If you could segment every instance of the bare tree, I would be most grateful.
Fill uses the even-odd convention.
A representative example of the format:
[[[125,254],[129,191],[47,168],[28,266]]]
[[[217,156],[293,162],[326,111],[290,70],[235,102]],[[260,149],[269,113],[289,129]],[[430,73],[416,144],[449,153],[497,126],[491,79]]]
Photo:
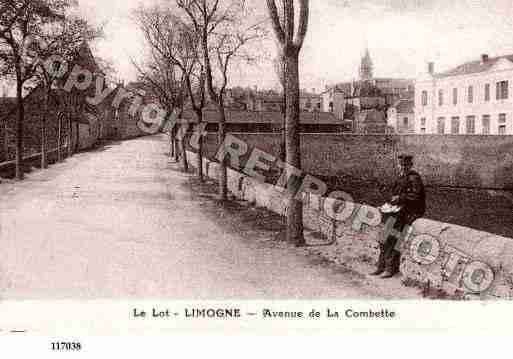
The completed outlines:
[[[150,60],[148,64],[149,70],[146,74],[158,71],[156,74],[160,73],[161,85],[151,76],[145,76],[153,85],[162,98],[163,102],[167,104],[168,114],[178,109],[181,116],[187,98],[194,113],[200,130],[203,123],[203,111],[206,104],[205,75],[204,67],[199,56],[199,38],[196,32],[189,27],[168,8],[154,7],[152,8],[139,8],[135,13],[135,19],[144,36],[146,42],[150,49]],[[203,139],[200,135],[198,146],[198,178],[203,182]],[[187,154],[182,140],[182,158],[184,162],[184,167],[187,171]],[[177,135],[176,128],[172,128],[170,136],[172,142]],[[146,72],[139,67],[139,73]]]
[[[39,44],[39,60],[36,64],[36,68],[35,79],[44,90],[44,106],[41,117],[41,168],[47,168],[47,140],[46,131],[49,108],[53,93],[59,81],[65,74],[67,70],[66,64],[72,62],[84,41],[89,42],[102,35],[102,28],[95,28],[91,26],[84,20],[79,18],[63,17],[61,20],[53,24],[42,34],[40,38],[35,39]],[[60,159],[60,137],[58,138],[58,156]],[[59,115],[59,130],[62,126],[62,117]],[[53,101],[58,102],[58,95],[53,95]]]
[[[23,127],[24,117],[23,88],[26,82],[32,79],[37,67],[37,61],[32,61],[38,57],[37,48],[31,49],[36,51],[28,51],[27,44],[34,37],[41,36],[48,27],[52,24],[64,18],[65,9],[75,0],[0,0],[0,42],[0,67],[4,73],[15,77],[18,114],[16,124],[16,179],[23,179],[22,161],[23,157]]]
[[[144,65],[140,65],[133,61],[135,67],[138,73],[138,82],[141,84],[140,89],[144,95],[149,96],[158,101],[161,106],[165,109],[167,114],[172,114],[176,112],[180,115],[183,113],[185,98],[185,88],[184,75],[179,73],[176,66],[166,59],[153,58]],[[176,128],[170,128],[170,156],[174,156],[177,161],[178,150],[177,152],[176,134],[177,136]],[[189,167],[187,158],[186,149],[181,141],[181,155],[184,171],[188,172]]]
[[[307,32],[309,16],[309,0],[298,0],[299,6],[299,13],[295,14],[295,0],[282,0],[283,10],[281,20],[275,0],[266,0],[274,32],[284,60],[286,108],[286,159],[287,165],[285,170],[289,178],[294,176],[294,169],[301,169],[300,136],[300,113],[299,98],[300,94],[299,73],[299,57]],[[291,195],[287,213],[287,240],[300,246],[305,244],[303,232],[303,210],[302,201]],[[299,22],[296,31],[295,20],[296,14]]]
[[[176,0],[177,6],[182,9],[189,21],[189,25],[198,38],[205,75],[206,85],[210,99],[217,107],[219,113],[218,130],[218,140],[220,144],[224,143],[226,134],[226,123],[225,96],[229,80],[229,70],[235,59],[241,56],[245,61],[250,60],[250,56],[242,50],[252,41],[263,36],[259,22],[247,26],[244,15],[247,8],[244,0],[223,1],[219,0]],[[227,164],[225,158],[221,163],[221,173],[219,181],[219,200],[226,201],[228,196],[227,175]]]

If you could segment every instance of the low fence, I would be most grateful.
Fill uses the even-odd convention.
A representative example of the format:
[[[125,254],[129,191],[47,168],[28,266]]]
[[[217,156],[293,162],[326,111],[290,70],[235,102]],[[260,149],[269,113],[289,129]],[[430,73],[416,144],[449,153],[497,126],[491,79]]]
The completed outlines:
[[[0,177],[7,178],[11,178],[15,176],[15,170],[16,160],[9,160],[11,161],[0,162]],[[31,155],[23,157],[22,165],[25,170],[29,169],[32,167],[40,167],[42,153],[36,153]],[[47,161],[49,165],[58,161],[58,148],[47,151]],[[61,148],[61,155],[63,159],[67,157],[68,153],[68,146],[66,145]]]
[[[404,280],[420,285],[438,289],[448,294],[466,296],[478,296],[482,298],[496,298],[511,299],[513,295],[513,239],[499,236],[451,224],[424,219],[418,219],[401,247],[402,257],[401,270]],[[307,228],[321,232],[326,236],[334,240],[335,252],[341,261],[345,263],[353,261],[370,261],[376,263],[379,255],[379,243],[383,236],[384,224],[367,225],[368,221],[362,221],[361,213],[375,213],[378,209],[360,204],[351,204],[354,208],[350,217],[343,221],[332,219],[326,212],[325,208],[330,199],[313,195],[306,195],[304,203],[304,221]],[[228,188],[237,197],[282,215],[286,215],[286,204],[281,193],[273,185],[260,182],[239,172],[228,169]],[[217,180],[220,165],[205,158],[203,165],[205,174]]]

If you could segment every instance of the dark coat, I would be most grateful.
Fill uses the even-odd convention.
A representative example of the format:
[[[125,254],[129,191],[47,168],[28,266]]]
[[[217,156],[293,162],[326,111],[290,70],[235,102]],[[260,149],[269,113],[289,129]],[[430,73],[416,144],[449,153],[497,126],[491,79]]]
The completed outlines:
[[[426,196],[423,182],[420,175],[415,170],[410,170],[407,174],[400,176],[394,184],[392,192],[392,196],[397,196],[400,198],[396,201],[392,202],[402,207],[400,215],[405,217],[407,223],[411,223],[424,215],[426,208]]]

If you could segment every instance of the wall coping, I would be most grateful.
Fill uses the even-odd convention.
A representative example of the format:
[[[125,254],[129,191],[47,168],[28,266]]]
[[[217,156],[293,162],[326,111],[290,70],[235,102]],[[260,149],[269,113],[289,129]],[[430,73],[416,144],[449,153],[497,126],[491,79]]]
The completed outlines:
[[[507,294],[503,296],[513,297],[513,285],[504,278],[513,274],[513,239],[483,231],[476,230],[471,228],[424,218],[420,218],[412,226],[414,236],[426,235],[436,238],[440,246],[446,254],[463,253],[471,262],[478,261],[487,264],[492,270],[495,278],[501,278],[506,284],[500,282],[502,286],[508,286]],[[235,195],[265,207],[279,214],[284,214],[279,212],[282,208],[277,211],[271,203],[276,198],[271,198],[269,189],[273,184],[262,183],[240,172],[228,169],[228,180],[229,188]],[[218,163],[205,158],[206,176],[217,178]],[[370,231],[366,230],[362,233],[368,234],[372,233],[370,240],[376,241],[384,227],[381,223]],[[433,274],[426,269],[422,276],[427,281],[433,279]],[[452,290],[462,290],[462,284],[457,285],[446,283]],[[364,204],[354,203],[356,209],[365,206],[377,211],[375,207]],[[349,227],[348,222],[340,222],[333,220],[336,224]],[[441,274],[437,271],[434,276]],[[407,277],[410,273],[404,273]]]

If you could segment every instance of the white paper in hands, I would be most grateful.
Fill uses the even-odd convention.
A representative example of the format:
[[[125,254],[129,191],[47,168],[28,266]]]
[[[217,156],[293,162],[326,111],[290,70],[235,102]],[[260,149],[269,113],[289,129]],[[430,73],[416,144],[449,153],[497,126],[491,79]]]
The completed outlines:
[[[397,205],[393,205],[387,202],[388,203],[383,204],[379,209],[381,212],[386,214],[391,213],[396,213],[400,211],[402,207]]]

